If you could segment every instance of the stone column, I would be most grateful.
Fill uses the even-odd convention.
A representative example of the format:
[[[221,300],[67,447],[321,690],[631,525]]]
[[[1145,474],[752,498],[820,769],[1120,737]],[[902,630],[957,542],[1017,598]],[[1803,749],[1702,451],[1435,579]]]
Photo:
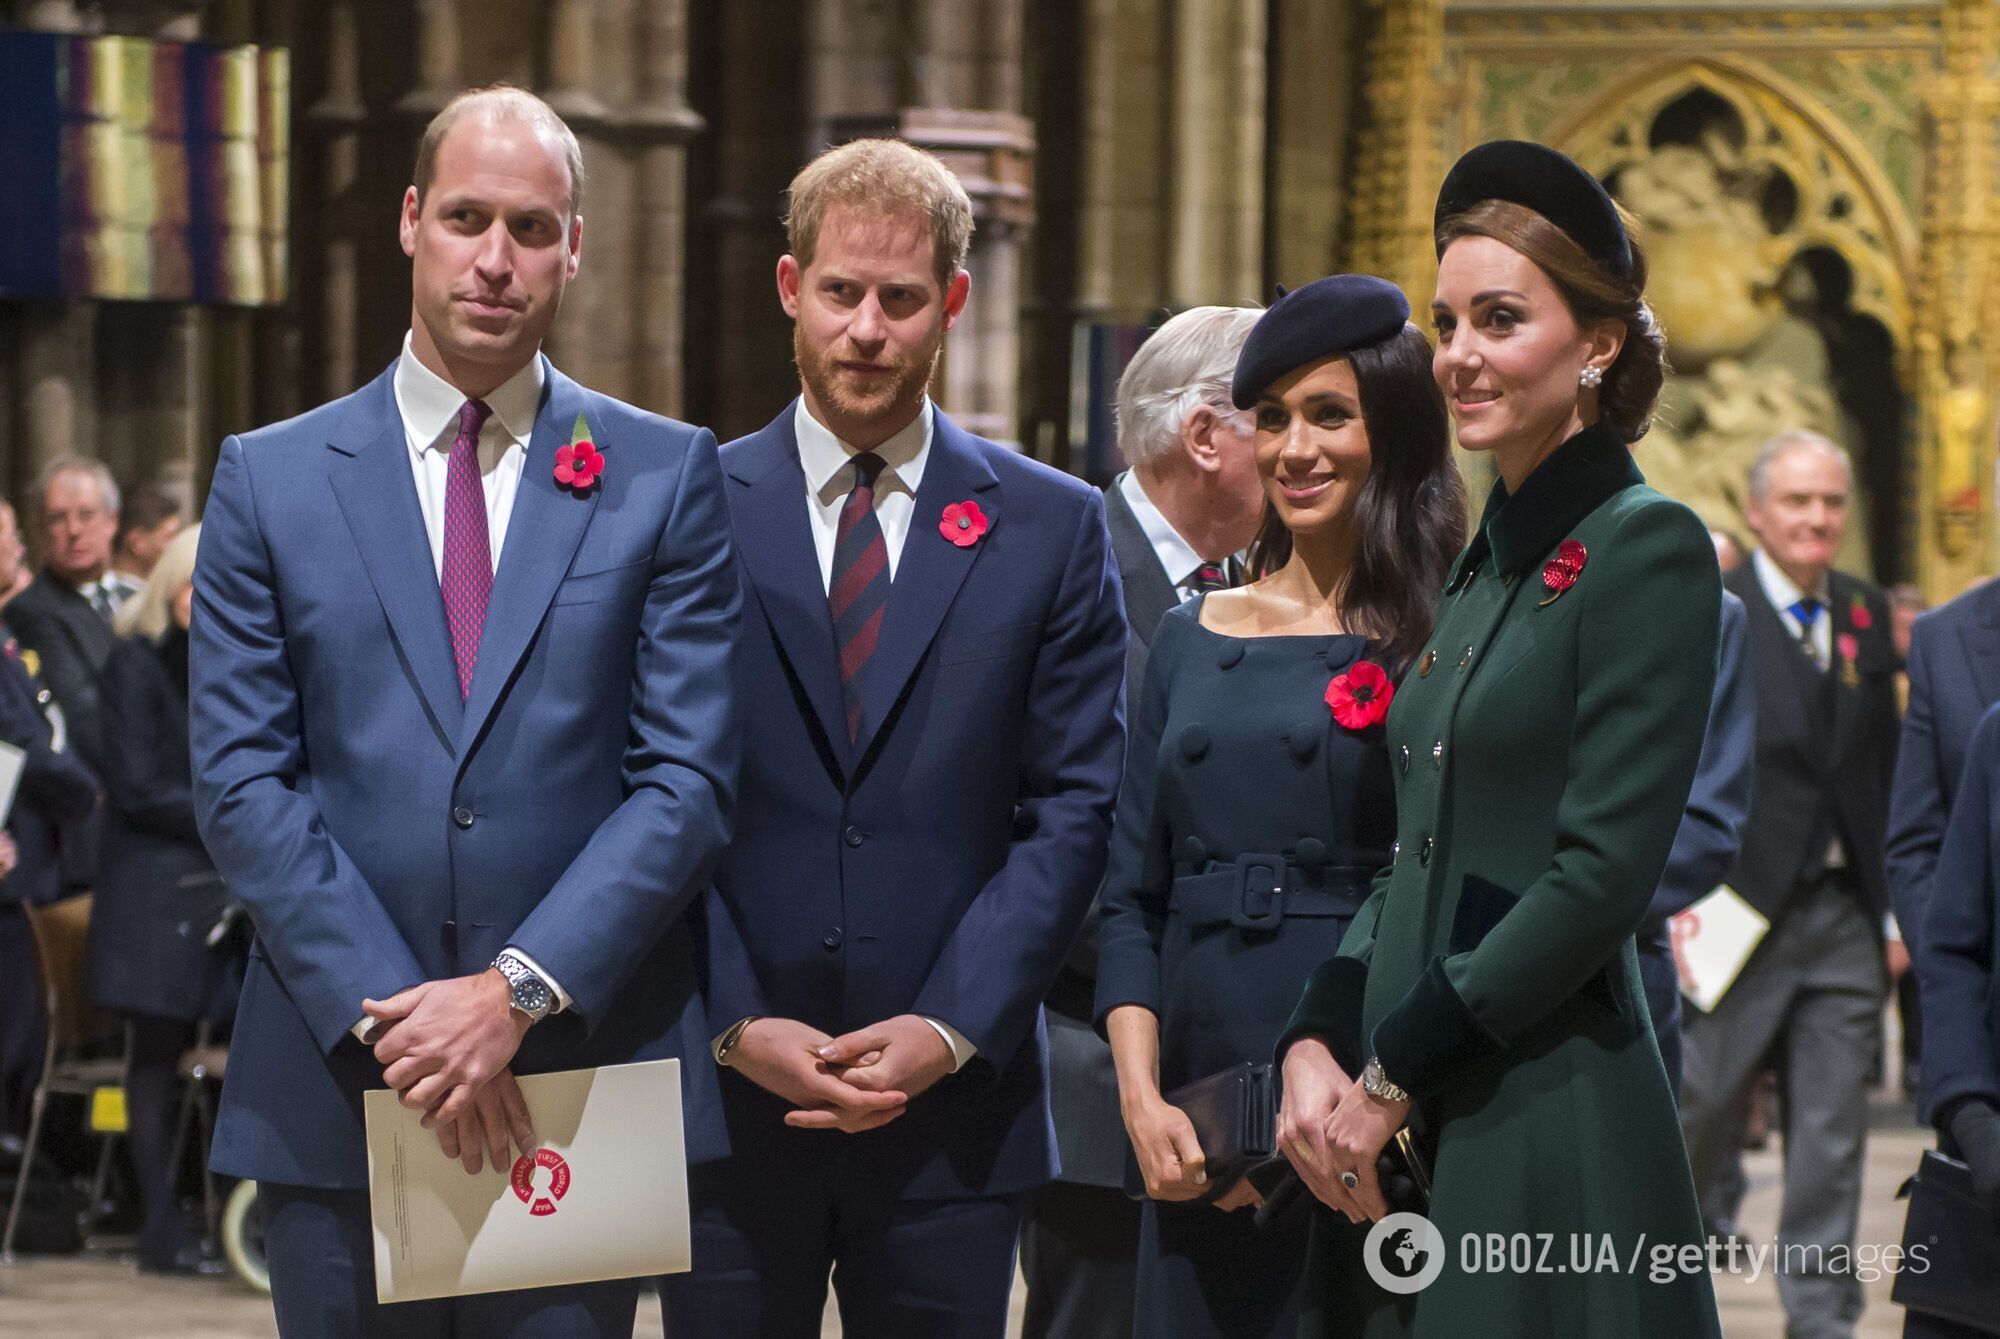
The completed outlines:
[[[330,399],[351,391],[362,379],[358,366],[360,285],[358,229],[363,225],[356,197],[362,181],[362,131],[368,116],[360,85],[359,32],[354,0],[330,0],[326,13],[326,85],[322,96],[305,112],[305,122],[322,140],[323,166],[314,226],[323,229],[319,250],[320,346],[318,399]]]
[[[685,0],[651,0],[645,5],[639,35],[640,99],[631,116],[638,143],[638,195],[645,208],[639,224],[632,291],[638,304],[633,385],[637,401],[657,411],[677,415],[684,412],[683,366],[687,213],[687,144],[705,125],[687,103],[688,23]]]
[[[1265,38],[1263,6],[1238,4],[1228,0],[1177,0],[1172,19],[1171,193],[1166,217],[1170,242],[1169,297],[1175,307],[1255,300],[1261,288],[1263,237]]]

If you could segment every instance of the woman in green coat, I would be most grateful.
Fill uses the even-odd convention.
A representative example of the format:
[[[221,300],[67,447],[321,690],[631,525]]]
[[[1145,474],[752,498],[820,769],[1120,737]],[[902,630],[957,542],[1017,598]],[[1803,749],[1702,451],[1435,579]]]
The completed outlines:
[[[1433,638],[1400,685],[1387,724],[1399,812],[1395,852],[1335,957],[1317,969],[1279,1046],[1286,1082],[1279,1145],[1310,1188],[1335,1211],[1316,1235],[1305,1334],[1389,1336],[1720,1336],[1692,1180],[1638,975],[1633,936],[1660,876],[1694,776],[1714,673],[1720,585],[1711,543],[1698,518],[1645,486],[1628,446],[1645,432],[1664,374],[1664,342],[1643,300],[1645,262],[1603,187],[1565,157],[1541,146],[1511,142],[1475,148],[1449,174],[1438,203],[1437,376],[1465,449],[1490,454],[1498,477],[1476,533],[1447,582]],[[1405,1123],[1417,1134],[1433,1179],[1428,1221],[1390,1216],[1377,1181],[1377,1157]]]

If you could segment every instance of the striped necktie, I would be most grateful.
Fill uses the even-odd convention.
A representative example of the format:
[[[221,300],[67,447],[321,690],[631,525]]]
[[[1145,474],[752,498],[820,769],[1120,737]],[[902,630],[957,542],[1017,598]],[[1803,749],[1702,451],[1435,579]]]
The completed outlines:
[[[849,743],[857,739],[862,702],[861,692],[863,670],[876,647],[891,585],[886,542],[874,507],[875,487],[886,462],[872,451],[853,457],[854,482],[839,515],[828,597],[838,653]]]

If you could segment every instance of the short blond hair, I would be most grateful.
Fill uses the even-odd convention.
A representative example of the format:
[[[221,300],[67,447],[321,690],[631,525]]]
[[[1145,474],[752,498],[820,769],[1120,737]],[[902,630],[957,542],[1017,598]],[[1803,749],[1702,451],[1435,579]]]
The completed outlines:
[[[796,175],[789,187],[789,207],[785,220],[789,249],[802,268],[809,267],[826,214],[836,205],[877,217],[905,212],[917,214],[928,222],[934,244],[935,267],[941,285],[947,285],[965,263],[974,226],[971,200],[954,174],[935,156],[900,139],[870,138],[851,141],[821,153]]]
[[[537,95],[512,85],[500,83],[463,91],[452,98],[430,121],[420,142],[412,181],[421,207],[434,174],[437,155],[449,131],[467,115],[478,114],[494,122],[516,121],[525,124],[559,148],[569,179],[569,213],[572,218],[580,215],[585,181],[584,165],[579,142],[559,114]]]

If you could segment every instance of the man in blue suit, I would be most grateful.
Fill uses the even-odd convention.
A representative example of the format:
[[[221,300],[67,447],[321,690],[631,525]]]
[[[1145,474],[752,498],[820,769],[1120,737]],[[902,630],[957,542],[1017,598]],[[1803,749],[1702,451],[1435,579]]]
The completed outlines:
[[[1886,858],[1892,905],[1904,939],[1913,953],[1924,923],[1945,830],[1951,817],[1970,742],[1983,715],[2000,697],[2000,581],[1989,581],[1915,620],[1907,660],[1909,690],[1890,797]]]
[[[692,1175],[694,1273],[663,1280],[669,1334],[817,1336],[830,1271],[847,1333],[876,1337],[998,1335],[1003,1331],[1021,1194],[1056,1172],[1041,1004],[1100,881],[1121,759],[1125,626],[1101,494],[1077,481],[957,428],[924,394],[945,334],[965,307],[971,207],[960,184],[933,157],[896,141],[867,140],[830,150],[795,178],[779,280],[804,392],[768,427],[722,450],[747,616],[739,683],[748,704],[737,836],[707,904],[708,992],[732,1156]]]
[[[558,373],[538,351],[580,257],[582,166],[575,139],[545,103],[506,87],[456,98],[426,131],[400,225],[413,265],[412,327],[398,362],[366,388],[295,420],[224,441],[205,516],[192,633],[191,729],[200,827],[217,866],[257,925],[213,1156],[217,1170],[258,1179],[278,1321],[285,1336],[630,1335],[637,1283],[598,1284],[379,1306],[375,1301],[361,1098],[385,1083],[431,1114],[445,1153],[498,1178],[535,1136],[513,1075],[681,1055],[703,1060],[682,1070],[689,1158],[719,1155],[721,1136],[691,935],[680,917],[706,886],[730,828],[739,744],[730,670],[740,607],[713,438],[586,390]]]

